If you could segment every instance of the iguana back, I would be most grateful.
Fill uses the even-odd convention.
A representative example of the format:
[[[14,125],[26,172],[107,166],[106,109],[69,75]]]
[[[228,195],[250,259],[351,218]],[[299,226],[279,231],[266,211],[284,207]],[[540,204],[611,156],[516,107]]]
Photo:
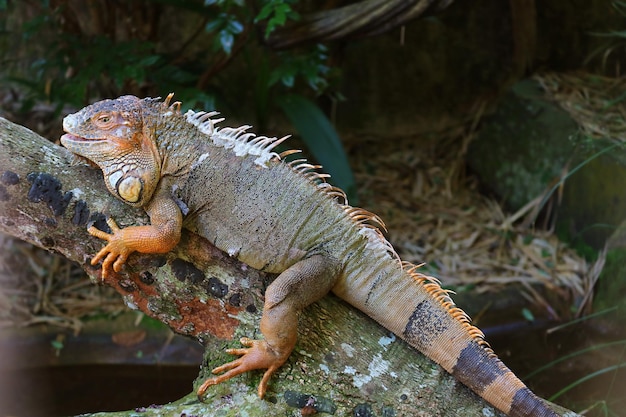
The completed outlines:
[[[299,173],[297,165],[291,166],[274,159],[261,166],[255,163],[256,156],[237,157],[236,163],[231,159],[230,150],[218,147],[209,151],[209,156],[191,170],[186,180],[182,182],[179,192],[180,199],[188,205],[190,211],[185,220],[185,227],[203,236],[219,248],[256,269],[268,272],[280,273],[304,257],[316,252],[330,252],[329,242],[336,239],[348,242],[353,232],[349,217],[330,195],[325,195],[304,176]]]

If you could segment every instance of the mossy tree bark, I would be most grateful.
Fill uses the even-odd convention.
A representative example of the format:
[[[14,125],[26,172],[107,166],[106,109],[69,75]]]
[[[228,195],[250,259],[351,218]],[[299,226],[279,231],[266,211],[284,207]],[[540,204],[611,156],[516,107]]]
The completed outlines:
[[[262,373],[256,372],[235,378],[209,390],[205,402],[199,402],[193,393],[172,404],[147,408],[141,416],[200,415],[296,415],[298,409],[346,415],[399,416],[477,416],[501,415],[440,368],[356,310],[331,296],[308,308],[300,319],[299,342],[290,359],[271,380],[266,400],[259,400],[255,392]],[[147,314],[164,322],[177,332],[197,338],[205,345],[204,366],[195,385],[199,384],[212,368],[232,359],[223,350],[228,347],[239,347],[239,336],[260,337],[258,325],[262,308],[263,290],[272,277],[253,270],[222,253],[200,237],[186,232],[181,242],[170,254],[162,256],[133,255],[124,271],[105,280],[104,284],[113,286],[127,301]],[[82,265],[94,284],[102,284],[98,268],[91,267],[87,261],[104,243],[85,232],[87,223],[94,220],[97,226],[104,227],[104,213],[115,218],[121,226],[147,222],[145,214],[114,199],[105,189],[100,171],[86,166],[71,164],[73,158],[69,152],[26,129],[0,118],[0,231],[62,255]],[[136,410],[125,413],[101,413],[96,415],[136,415]]]

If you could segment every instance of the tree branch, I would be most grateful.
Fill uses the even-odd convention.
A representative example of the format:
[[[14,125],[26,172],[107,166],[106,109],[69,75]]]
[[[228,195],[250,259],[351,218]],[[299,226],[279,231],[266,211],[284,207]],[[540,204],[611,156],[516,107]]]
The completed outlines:
[[[311,408],[340,415],[351,415],[358,409],[377,415],[418,416],[484,416],[484,408],[493,409],[439,367],[360,313],[334,297],[328,297],[306,309],[300,320],[300,339],[292,356],[271,381],[267,400],[261,401],[255,395],[261,372],[256,372],[235,378],[209,390],[206,403],[199,403],[193,393],[174,403],[144,410],[144,416],[179,415],[212,415],[219,408],[245,409],[249,416],[284,415],[293,413],[293,408]],[[73,158],[69,152],[26,129],[0,118],[0,231],[60,254],[82,265],[95,283],[100,283],[99,270],[88,265],[89,258],[104,244],[86,232],[87,222],[94,221],[104,229],[103,213],[113,216],[121,226],[147,222],[145,214],[114,199],[105,188],[100,171],[86,166],[70,165]],[[232,259],[198,236],[185,232],[181,243],[170,253],[163,256],[133,255],[124,271],[106,280],[105,284],[113,286],[129,304],[166,323],[176,332],[195,337],[205,345],[205,368],[210,369],[233,358],[224,353],[224,348],[238,346],[236,339],[242,336],[259,337],[258,326],[262,305],[262,292],[271,278]],[[208,372],[203,369],[196,387]]]
[[[303,16],[300,20],[273,31],[268,40],[270,46],[277,49],[292,47],[307,42],[322,42],[332,40],[347,39],[378,35],[406,23],[411,20],[421,16],[428,11],[446,8],[453,0],[363,0],[358,2],[334,9],[315,12]]]

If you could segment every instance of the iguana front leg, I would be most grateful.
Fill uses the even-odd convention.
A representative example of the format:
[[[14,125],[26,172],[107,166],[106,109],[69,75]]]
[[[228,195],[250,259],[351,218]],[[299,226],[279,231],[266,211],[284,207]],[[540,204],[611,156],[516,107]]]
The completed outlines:
[[[110,218],[106,221],[112,231],[111,235],[92,226],[87,229],[90,234],[108,242],[106,246],[97,253],[91,261],[92,266],[102,261],[102,279],[106,278],[111,268],[118,273],[130,254],[136,251],[143,253],[167,253],[180,241],[182,222],[182,215],[178,206],[167,193],[162,193],[155,196],[145,208],[150,218],[150,225],[119,228],[115,221]]]
[[[258,394],[262,399],[265,394],[269,379],[288,358],[295,346],[297,338],[297,330],[298,314],[302,309],[326,295],[333,286],[339,273],[338,262],[324,255],[313,255],[298,262],[279,275],[266,290],[263,314],[260,327],[265,340],[253,340],[242,337],[241,342],[246,348],[226,350],[227,352],[242,357],[212,370],[214,374],[226,372],[221,375],[208,379],[199,387],[197,393],[200,400],[209,387],[220,383],[245,372],[257,369],[267,369],[258,387]]]

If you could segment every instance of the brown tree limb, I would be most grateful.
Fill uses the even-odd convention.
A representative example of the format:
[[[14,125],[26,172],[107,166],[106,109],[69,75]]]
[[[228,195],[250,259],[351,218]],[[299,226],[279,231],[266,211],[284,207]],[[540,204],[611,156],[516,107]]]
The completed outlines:
[[[377,415],[415,416],[484,416],[487,408],[494,415],[501,415],[439,367],[360,313],[334,297],[327,297],[306,310],[300,320],[300,339],[292,356],[271,381],[267,400],[259,400],[255,394],[260,372],[235,378],[209,390],[206,403],[198,402],[193,393],[174,403],[144,410],[144,416],[181,415],[212,415],[220,408],[243,410],[250,416],[285,415],[293,413],[293,408],[313,407],[320,412],[333,412],[337,415],[353,415],[357,409]],[[89,258],[102,246],[102,242],[86,233],[86,225],[91,220],[103,227],[103,213],[113,216],[121,226],[146,222],[145,214],[114,199],[105,189],[100,172],[90,167],[71,164],[73,157],[64,149],[40,137],[27,129],[0,118],[0,231],[60,254],[82,265],[94,282],[100,284],[99,269],[88,265]],[[113,286],[129,304],[164,322],[177,332],[198,338],[205,346],[205,369],[210,369],[231,359],[223,348],[238,346],[236,339],[242,336],[257,337],[264,287],[271,278],[249,268],[224,254],[199,237],[187,232],[175,250],[164,256],[132,256],[125,270],[107,280],[105,284]],[[195,385],[208,373],[204,369]]]
[[[305,14],[300,20],[281,28],[277,28],[269,37],[268,44],[274,48],[288,48],[307,42],[316,42],[372,36],[388,31],[422,15],[428,11],[446,8],[453,0],[364,0],[352,4],[334,9]]]

